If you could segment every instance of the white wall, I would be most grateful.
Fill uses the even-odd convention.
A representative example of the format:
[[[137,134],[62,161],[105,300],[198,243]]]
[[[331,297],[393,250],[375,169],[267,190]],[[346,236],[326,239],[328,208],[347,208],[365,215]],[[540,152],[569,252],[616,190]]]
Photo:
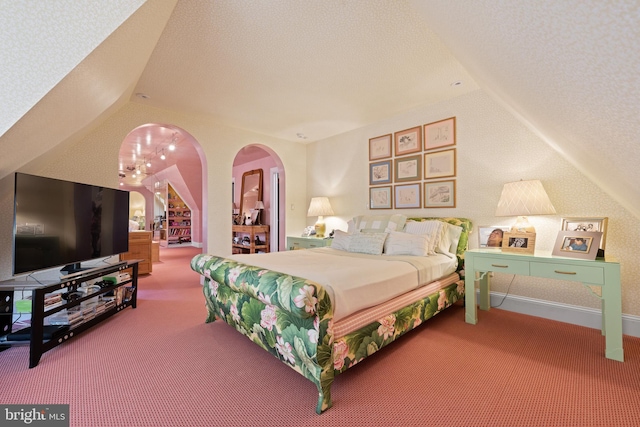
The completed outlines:
[[[204,251],[225,256],[231,254],[231,225],[230,214],[232,210],[230,192],[233,161],[238,151],[244,146],[252,144],[261,144],[275,151],[283,163],[285,172],[289,178],[286,186],[285,197],[289,204],[304,206],[306,199],[306,146],[216,124],[209,118],[150,108],[136,103],[129,103],[86,135],[77,137],[71,144],[59,144],[60,149],[55,149],[22,168],[21,172],[118,188],[118,153],[124,137],[133,129],[145,123],[160,123],[173,124],[187,130],[202,146],[207,166],[203,200],[203,214],[207,219],[202,231],[206,238]],[[11,242],[12,216],[12,200],[7,209],[3,208],[0,220],[0,272],[0,281],[11,277]],[[287,211],[286,233],[303,228],[306,220],[306,210]],[[9,191],[0,191],[2,199],[11,195]]]
[[[640,315],[640,272],[636,259],[640,249],[638,237],[639,221],[566,161],[547,144],[482,91],[477,92],[432,106],[426,106],[345,134],[311,144],[307,153],[308,172],[307,197],[323,195],[329,197],[337,217],[326,218],[327,228],[346,228],[346,221],[357,214],[389,211],[368,211],[368,139],[454,116],[457,122],[457,207],[452,209],[431,209],[397,210],[409,216],[459,216],[471,219],[475,228],[479,225],[511,225],[516,218],[497,218],[494,214],[504,183],[524,179],[538,179],[542,181],[558,213],[552,216],[529,217],[537,231],[536,248],[551,251],[563,217],[609,217],[606,253],[621,261],[622,279],[623,313]],[[601,302],[579,283],[517,277],[508,292],[515,295],[599,309]],[[506,293],[511,276],[495,274],[492,290]],[[478,247],[477,233],[470,238],[470,247]],[[316,219],[309,218],[306,223],[311,226]]]

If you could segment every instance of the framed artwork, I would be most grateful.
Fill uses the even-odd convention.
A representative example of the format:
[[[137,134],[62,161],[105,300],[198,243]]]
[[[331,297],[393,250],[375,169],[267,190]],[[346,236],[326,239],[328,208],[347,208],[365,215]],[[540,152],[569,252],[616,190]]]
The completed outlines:
[[[391,134],[389,134],[369,139],[369,161],[377,160],[391,157]]]
[[[416,181],[421,179],[422,169],[422,155],[417,155],[415,156],[409,156],[394,159],[395,163],[394,172],[395,170],[395,182]]]
[[[421,208],[421,192],[420,183],[414,183],[416,184],[395,185],[395,195],[394,200],[396,209],[415,208]]]
[[[502,247],[502,244],[504,233],[510,230],[510,226],[478,226],[478,230],[479,248],[494,248],[498,249]]]
[[[392,199],[391,186],[382,186],[380,187],[370,187],[370,209],[392,209]]]
[[[595,260],[597,256],[599,246],[603,233],[601,232],[575,231],[559,231],[552,254],[556,256],[570,257],[575,258]]]
[[[452,177],[456,175],[456,148],[424,154],[424,179],[448,177]]]
[[[536,233],[505,232],[503,233],[502,248],[502,252],[509,252],[527,254],[533,254],[535,250]]]
[[[456,117],[452,117],[447,119],[442,120],[424,125],[424,149],[425,151],[444,147],[456,145]]]
[[[424,182],[424,208],[453,208],[456,206],[455,191],[455,180],[443,180],[445,181]]]
[[[602,232],[602,237],[599,245],[599,249],[605,250],[608,217],[573,217],[569,218],[562,218],[562,223],[561,230],[566,231],[579,231]]]
[[[422,151],[422,127],[420,126],[394,133],[395,141],[395,155],[400,156]]]
[[[370,163],[370,185],[376,185],[388,183],[391,183],[392,179],[392,164],[390,160],[383,161],[374,163]]]

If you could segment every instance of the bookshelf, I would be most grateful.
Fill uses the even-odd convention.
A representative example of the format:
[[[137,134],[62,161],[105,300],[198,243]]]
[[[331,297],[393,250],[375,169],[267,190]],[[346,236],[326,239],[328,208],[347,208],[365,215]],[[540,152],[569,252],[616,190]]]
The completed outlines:
[[[167,240],[169,244],[180,244],[182,243],[191,242],[192,229],[191,224],[191,210],[170,184],[168,184],[167,213]]]

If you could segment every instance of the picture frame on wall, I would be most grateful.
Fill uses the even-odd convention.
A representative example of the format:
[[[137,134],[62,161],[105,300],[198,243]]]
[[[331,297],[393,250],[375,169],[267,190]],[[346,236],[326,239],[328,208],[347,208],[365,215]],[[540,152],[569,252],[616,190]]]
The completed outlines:
[[[392,134],[388,134],[369,139],[369,159],[370,161],[383,159],[392,157]]]
[[[424,154],[424,179],[440,178],[447,177],[452,177],[456,176],[456,149],[448,149],[441,151],[433,152]]]
[[[502,246],[502,252],[506,252],[526,254],[533,254],[535,250],[536,233],[505,232],[503,235]]]
[[[424,150],[426,151],[454,145],[456,144],[456,120],[455,116],[450,118],[427,124],[424,125]]]
[[[599,245],[599,249],[605,250],[608,217],[570,217],[568,218],[562,218],[561,226],[561,230],[566,231],[579,231],[602,232],[602,236]]]
[[[576,258],[582,259],[595,260],[597,256],[600,242],[602,238],[603,232],[573,231],[564,231],[560,230],[558,235],[551,255],[558,256]]]
[[[393,159],[395,163],[394,168],[394,181],[397,182],[416,181],[421,179],[422,171],[422,155],[416,155]]]
[[[414,153],[422,151],[422,126],[418,126],[412,128],[397,132],[394,134],[395,142],[395,155],[400,156]]]
[[[456,186],[455,180],[444,180],[440,181],[424,182],[424,208],[456,208]]]
[[[421,208],[421,187],[420,183],[415,183],[413,184],[396,185],[394,189],[394,196],[395,208],[398,209]]]
[[[379,187],[370,187],[369,192],[370,205],[370,209],[392,209],[392,192],[391,186],[381,186]]]
[[[502,242],[504,237],[504,233],[510,230],[510,226],[478,226],[478,233],[479,247],[488,249],[492,248],[499,249],[502,247]]]
[[[382,161],[369,164],[370,185],[376,185],[388,183],[392,183],[392,164],[391,160]]]

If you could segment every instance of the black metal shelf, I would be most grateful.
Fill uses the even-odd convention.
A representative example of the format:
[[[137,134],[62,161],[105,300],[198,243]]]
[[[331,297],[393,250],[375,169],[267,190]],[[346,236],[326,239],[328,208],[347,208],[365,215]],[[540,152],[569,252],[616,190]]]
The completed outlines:
[[[137,298],[138,263],[142,260],[131,260],[107,266],[96,268],[64,277],[59,282],[29,286],[32,290],[30,339],[26,341],[1,341],[2,346],[28,343],[30,347],[30,356],[29,367],[32,368],[38,365],[42,354],[61,344],[128,307],[136,308]],[[108,309],[92,318],[60,331],[53,333],[50,339],[44,339],[44,324],[46,318],[63,310],[75,307],[86,301],[127,286],[133,288],[129,299]],[[115,272],[119,273],[130,269],[131,273],[129,278],[121,282],[106,286],[68,302],[65,302],[47,310],[44,303],[46,295],[65,289],[67,293],[76,292],[82,283],[103,277]],[[5,293],[11,292],[25,288],[25,284],[20,282],[5,282],[0,284],[0,288]],[[10,330],[0,333],[6,336],[10,334]]]

